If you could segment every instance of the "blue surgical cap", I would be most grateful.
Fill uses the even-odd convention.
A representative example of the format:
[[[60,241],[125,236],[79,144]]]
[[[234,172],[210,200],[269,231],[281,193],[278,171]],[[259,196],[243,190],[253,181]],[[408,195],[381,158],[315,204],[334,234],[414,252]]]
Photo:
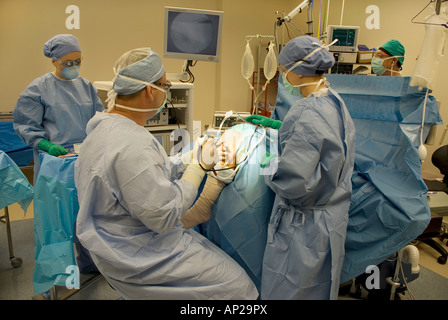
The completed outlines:
[[[70,34],[60,34],[55,36],[46,42],[43,49],[45,56],[51,58],[54,60],[58,59],[67,54],[72,52],[81,51],[80,45],[78,39],[74,36]]]
[[[308,36],[302,36],[290,40],[281,51],[278,57],[278,60],[280,64],[289,70],[291,68],[299,61],[305,60],[294,68],[291,71],[297,74],[305,76],[313,76],[327,70],[333,66],[335,62],[333,55],[328,51],[318,39]],[[313,54],[308,57],[308,55],[318,48],[322,48]]]
[[[114,70],[116,77],[113,84],[113,89],[117,94],[124,95],[134,94],[147,86],[143,82],[148,83],[152,83],[160,79],[165,72],[161,59],[157,53],[150,48],[139,48],[127,52],[120,57],[115,63]],[[141,82],[139,82],[134,81],[130,79],[134,79]]]

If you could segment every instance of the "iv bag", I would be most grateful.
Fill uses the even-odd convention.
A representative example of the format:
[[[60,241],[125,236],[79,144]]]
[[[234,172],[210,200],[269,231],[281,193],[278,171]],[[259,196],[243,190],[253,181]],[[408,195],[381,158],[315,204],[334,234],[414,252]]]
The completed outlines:
[[[274,49],[275,44],[274,42],[270,42],[268,51],[269,50],[264,62],[264,73],[267,80],[268,81],[272,79],[275,75],[277,71],[277,61],[275,53],[275,47]]]
[[[418,86],[420,90],[425,87],[431,89],[433,86],[433,81],[438,70],[438,66],[443,55],[444,47],[447,34],[447,29],[440,25],[446,23],[446,16],[441,16],[434,14],[426,19],[426,31],[421,50],[419,54],[410,84],[412,86]],[[433,24],[439,24],[437,25],[431,25]]]
[[[251,79],[254,69],[254,60],[251,49],[249,43],[250,42],[247,42],[246,47],[245,53],[244,53],[241,66],[242,75],[248,82],[252,90],[254,88],[253,87],[250,82],[250,77]]]

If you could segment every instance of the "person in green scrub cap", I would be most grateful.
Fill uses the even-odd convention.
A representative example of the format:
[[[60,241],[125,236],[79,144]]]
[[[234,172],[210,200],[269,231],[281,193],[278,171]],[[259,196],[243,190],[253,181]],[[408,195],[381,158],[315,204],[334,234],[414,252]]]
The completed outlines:
[[[397,40],[390,40],[382,45],[375,54],[371,62],[372,72],[380,76],[401,76],[401,72],[402,68],[404,62],[405,50],[404,46]]]

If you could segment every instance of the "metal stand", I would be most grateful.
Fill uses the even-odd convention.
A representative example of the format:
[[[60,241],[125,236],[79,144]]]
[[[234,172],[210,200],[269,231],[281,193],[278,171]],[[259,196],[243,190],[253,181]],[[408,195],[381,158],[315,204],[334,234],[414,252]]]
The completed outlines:
[[[0,216],[0,220],[4,223],[6,224],[7,233],[9,250],[10,259],[12,267],[17,268],[21,266],[23,262],[23,261],[20,257],[16,257],[15,258],[13,249],[11,232],[9,214],[8,207],[7,205],[4,209],[5,213],[3,216]]]
[[[87,279],[81,283],[80,288],[76,289],[72,289],[66,292],[62,292],[62,294],[59,298],[57,290],[58,291],[64,291],[65,288],[61,286],[55,286],[51,287],[47,293],[39,294],[32,297],[33,300],[66,300],[78,293],[82,290],[85,289],[94,283],[102,277],[102,276],[99,272],[98,274],[94,274]],[[59,288],[60,290],[57,289]]]

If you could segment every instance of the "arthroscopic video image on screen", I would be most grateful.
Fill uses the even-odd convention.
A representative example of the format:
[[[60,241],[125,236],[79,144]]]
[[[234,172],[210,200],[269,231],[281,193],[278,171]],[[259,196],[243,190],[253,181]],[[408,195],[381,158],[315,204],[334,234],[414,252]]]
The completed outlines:
[[[169,12],[168,19],[168,31],[167,52],[173,52],[211,55],[215,55],[217,48],[218,29],[219,23],[219,17],[211,15],[185,12]]]

